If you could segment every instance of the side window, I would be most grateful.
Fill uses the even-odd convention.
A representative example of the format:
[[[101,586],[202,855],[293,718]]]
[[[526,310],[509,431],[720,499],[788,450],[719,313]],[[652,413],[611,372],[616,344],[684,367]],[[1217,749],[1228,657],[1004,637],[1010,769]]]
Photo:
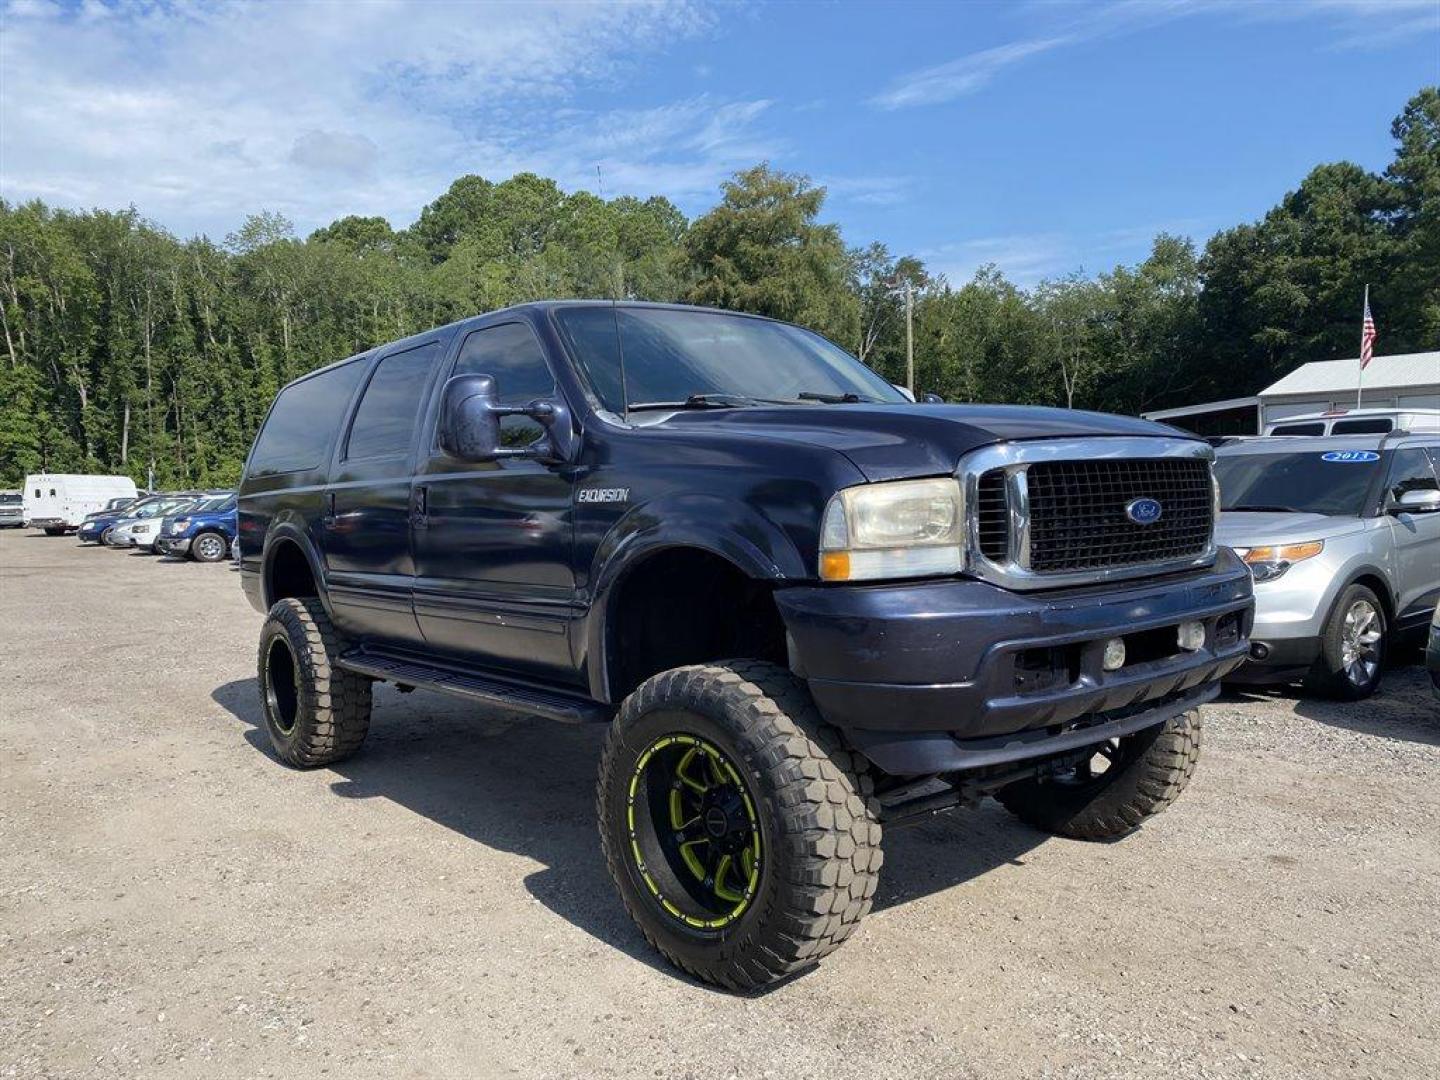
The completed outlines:
[[[541,345],[528,325],[521,323],[509,323],[474,331],[466,337],[455,366],[454,374],[486,374],[494,377],[500,402],[509,405],[525,404],[538,398],[553,398],[556,394],[556,387]],[[525,446],[543,436],[543,428],[534,420],[521,416],[502,417],[501,426],[502,443],[506,446]]]
[[[52,487],[49,490],[49,497],[56,497],[56,489]]]
[[[40,499],[42,496],[42,491],[40,488],[36,488],[34,494],[36,499]]]
[[[440,354],[440,342],[434,342],[385,357],[378,365],[364,392],[352,423],[344,456],[348,461],[404,455],[410,449],[420,403],[431,367]]]
[[[258,476],[320,468],[331,439],[340,424],[346,407],[364,369],[363,363],[357,360],[292,384],[281,391],[257,438],[248,468],[250,475]]]
[[[1305,423],[1282,425],[1273,428],[1271,435],[1324,435],[1324,424],[1319,422]]]
[[[1398,450],[1394,455],[1387,484],[1387,496],[1392,503],[1397,502],[1405,492],[1419,490],[1435,490],[1440,487],[1429,457],[1424,449],[1418,447]]]

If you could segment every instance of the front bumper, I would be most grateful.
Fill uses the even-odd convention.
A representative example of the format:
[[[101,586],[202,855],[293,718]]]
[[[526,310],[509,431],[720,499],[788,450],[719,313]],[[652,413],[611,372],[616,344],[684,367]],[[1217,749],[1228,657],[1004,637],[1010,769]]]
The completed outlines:
[[[1023,744],[1022,758],[1054,754],[1051,742],[1100,714],[1139,715],[1138,708],[1153,702],[1152,723],[1164,722],[1166,701],[1178,701],[1236,670],[1246,658],[1253,607],[1251,574],[1233,553],[1222,549],[1213,568],[1141,582],[1021,594],[969,579],[868,586],[806,587],[779,590],[774,596],[789,633],[792,667],[807,680],[820,711],[881,769],[899,774],[963,769],[967,752]],[[1193,619],[1205,622],[1205,645],[1191,653],[1174,648],[1174,626]],[[1105,641],[1124,637],[1134,660],[1114,672],[1102,670]]]
[[[180,537],[162,536],[156,540],[154,546],[156,550],[165,555],[187,555],[191,545],[191,537]]]

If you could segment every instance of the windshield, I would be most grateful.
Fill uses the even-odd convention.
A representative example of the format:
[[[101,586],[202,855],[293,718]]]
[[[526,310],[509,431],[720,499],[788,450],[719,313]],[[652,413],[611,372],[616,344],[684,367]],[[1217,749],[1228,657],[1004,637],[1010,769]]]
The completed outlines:
[[[1365,496],[1380,467],[1380,455],[1372,451],[1328,451],[1313,450],[1305,452],[1219,455],[1215,463],[1215,474],[1221,487],[1221,510],[1226,511],[1289,511],[1333,515],[1358,515],[1363,508]]]
[[[814,333],[790,325],[718,312],[597,306],[559,309],[555,316],[567,344],[606,409],[622,411],[616,328],[619,324],[629,405],[683,402],[697,395],[784,403],[829,400],[904,402],[908,400],[886,381],[843,350]]]
[[[235,497],[231,495],[220,495],[200,499],[184,507],[180,512],[189,514],[196,513],[227,510],[233,507]]]
[[[138,518],[148,518],[168,513],[178,508],[189,504],[192,500],[188,498],[172,498],[158,500],[151,503],[147,503],[135,510],[132,516]]]

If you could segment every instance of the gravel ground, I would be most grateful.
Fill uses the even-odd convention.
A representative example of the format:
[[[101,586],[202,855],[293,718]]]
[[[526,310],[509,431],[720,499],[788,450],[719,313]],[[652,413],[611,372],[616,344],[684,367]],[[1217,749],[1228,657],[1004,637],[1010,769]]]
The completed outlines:
[[[0,1077],[578,1076],[741,1077],[1440,1077],[1440,812],[1440,712],[1418,667],[1395,670],[1375,700],[1348,707],[1277,694],[1234,696],[1205,709],[1205,752],[1193,787],[1169,813],[1124,842],[1104,846],[1050,839],[1012,820],[994,804],[890,832],[878,905],[856,937],[818,969],[760,996],[730,997],[677,977],[652,954],[614,896],[598,852],[591,797],[602,732],[489,713],[443,698],[380,689],[373,732],[360,756],[334,769],[295,773],[269,756],[260,730],[252,664],[260,618],[243,602],[233,570],[77,546],[73,540],[7,532],[0,547]]]

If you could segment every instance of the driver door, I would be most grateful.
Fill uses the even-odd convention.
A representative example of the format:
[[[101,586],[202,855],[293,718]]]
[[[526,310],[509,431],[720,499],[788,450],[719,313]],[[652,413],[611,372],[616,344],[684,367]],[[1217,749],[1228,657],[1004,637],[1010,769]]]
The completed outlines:
[[[573,466],[548,466],[527,458],[512,458],[484,463],[457,462],[440,449],[433,429],[428,435],[428,453],[415,478],[411,521],[415,566],[414,611],[428,646],[466,663],[528,677],[578,681],[571,658],[568,632],[575,601],[572,517]],[[461,374],[493,375],[501,404],[523,404],[538,398],[554,399],[559,393],[542,345],[527,322],[507,322],[469,332],[446,379]],[[527,416],[510,416],[502,419],[502,443],[522,447],[540,438],[544,430]]]

